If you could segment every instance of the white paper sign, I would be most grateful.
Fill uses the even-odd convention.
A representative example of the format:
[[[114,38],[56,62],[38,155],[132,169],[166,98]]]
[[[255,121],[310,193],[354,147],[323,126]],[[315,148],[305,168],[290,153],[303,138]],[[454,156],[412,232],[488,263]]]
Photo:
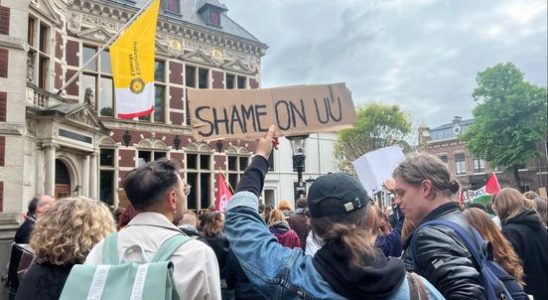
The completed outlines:
[[[395,145],[369,152],[363,155],[352,163],[360,181],[371,198],[376,193],[382,190],[384,181],[390,177],[393,171],[402,160],[406,159],[399,145]]]

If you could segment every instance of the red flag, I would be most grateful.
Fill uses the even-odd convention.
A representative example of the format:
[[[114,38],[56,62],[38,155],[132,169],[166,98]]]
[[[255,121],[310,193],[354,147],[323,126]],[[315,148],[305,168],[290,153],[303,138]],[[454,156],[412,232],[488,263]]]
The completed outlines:
[[[232,194],[226,183],[225,178],[222,173],[218,173],[217,176],[217,189],[215,205],[215,210],[223,213],[226,211],[228,204],[229,201],[232,196]]]
[[[495,173],[492,173],[492,174],[488,179],[485,186],[485,190],[488,194],[495,195],[500,191],[500,186],[497,178]]]

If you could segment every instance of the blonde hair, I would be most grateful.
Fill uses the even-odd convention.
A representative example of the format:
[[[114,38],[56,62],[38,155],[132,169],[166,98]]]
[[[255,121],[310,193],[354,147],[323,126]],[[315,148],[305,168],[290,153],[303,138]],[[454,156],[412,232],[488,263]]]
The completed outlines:
[[[83,197],[77,197],[73,198],[65,198],[57,201],[38,219],[30,241],[30,245],[34,252],[37,263],[49,263],[55,265],[66,265],[70,264],[83,263],[86,257],[93,247],[109,233],[114,232],[116,229],[113,217],[106,205],[99,201]]]
[[[288,200],[281,200],[278,205],[277,209],[281,210],[284,211],[282,210],[287,210],[291,211],[292,209],[290,204]]]
[[[269,226],[274,224],[275,223],[280,222],[285,220],[285,217],[283,213],[280,209],[273,209],[270,214],[268,224]]]
[[[522,194],[518,190],[510,188],[503,188],[493,199],[493,205],[496,212],[500,219],[502,224],[506,224],[507,220],[514,218],[526,210],[529,209],[535,210],[536,208],[534,201],[528,199]]]
[[[524,271],[521,262],[513,248],[512,244],[506,239],[498,227],[484,211],[478,208],[469,208],[464,211],[464,216],[468,223],[476,229],[485,240],[491,243],[493,252],[494,260],[508,273],[515,278],[522,287],[524,286],[524,279],[523,281]]]

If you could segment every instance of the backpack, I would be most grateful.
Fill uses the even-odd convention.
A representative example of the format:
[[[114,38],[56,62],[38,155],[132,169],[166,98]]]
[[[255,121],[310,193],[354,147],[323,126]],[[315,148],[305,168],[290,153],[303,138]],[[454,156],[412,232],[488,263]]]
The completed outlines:
[[[459,225],[453,222],[445,220],[435,220],[426,222],[420,225],[415,231],[416,232],[423,227],[433,225],[439,225],[448,227],[454,230],[464,243],[471,254],[474,262],[479,268],[480,273],[482,276],[486,295],[488,300],[509,299],[529,299],[527,295],[512,276],[507,273],[498,263],[489,258],[488,251],[490,245],[480,235],[474,228],[471,228],[474,234],[473,240],[466,231]],[[415,238],[413,234],[410,241],[411,257],[414,264],[416,260],[415,247]]]
[[[114,233],[106,237],[103,247],[103,265],[74,265],[68,277],[60,297],[61,300],[77,300],[81,299],[94,300],[148,299],[161,300],[172,300],[179,299],[173,280],[173,263],[169,260],[173,253],[183,244],[192,239],[183,235],[176,235],[166,240],[160,247],[151,262],[147,261],[143,248],[138,245],[134,245],[125,250],[119,262],[117,241],[118,233]],[[126,255],[133,250],[141,251],[142,259],[141,263],[131,262],[126,259]]]

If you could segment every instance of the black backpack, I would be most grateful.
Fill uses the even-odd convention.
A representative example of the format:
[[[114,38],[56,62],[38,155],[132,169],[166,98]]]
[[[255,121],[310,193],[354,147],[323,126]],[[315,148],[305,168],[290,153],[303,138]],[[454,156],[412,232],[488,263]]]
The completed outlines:
[[[488,242],[484,241],[477,231],[472,228],[474,235],[474,239],[471,239],[468,233],[459,225],[453,222],[445,220],[433,220],[422,224],[414,231],[416,232],[420,229],[426,226],[437,225],[445,226],[454,230],[460,237],[471,254],[475,263],[478,267],[483,279],[484,286],[486,294],[488,300],[510,299],[529,300],[528,296],[519,285],[515,279],[510,275],[497,263],[488,257]],[[414,264],[416,260],[415,245],[415,239],[413,234],[410,241],[411,257]]]

